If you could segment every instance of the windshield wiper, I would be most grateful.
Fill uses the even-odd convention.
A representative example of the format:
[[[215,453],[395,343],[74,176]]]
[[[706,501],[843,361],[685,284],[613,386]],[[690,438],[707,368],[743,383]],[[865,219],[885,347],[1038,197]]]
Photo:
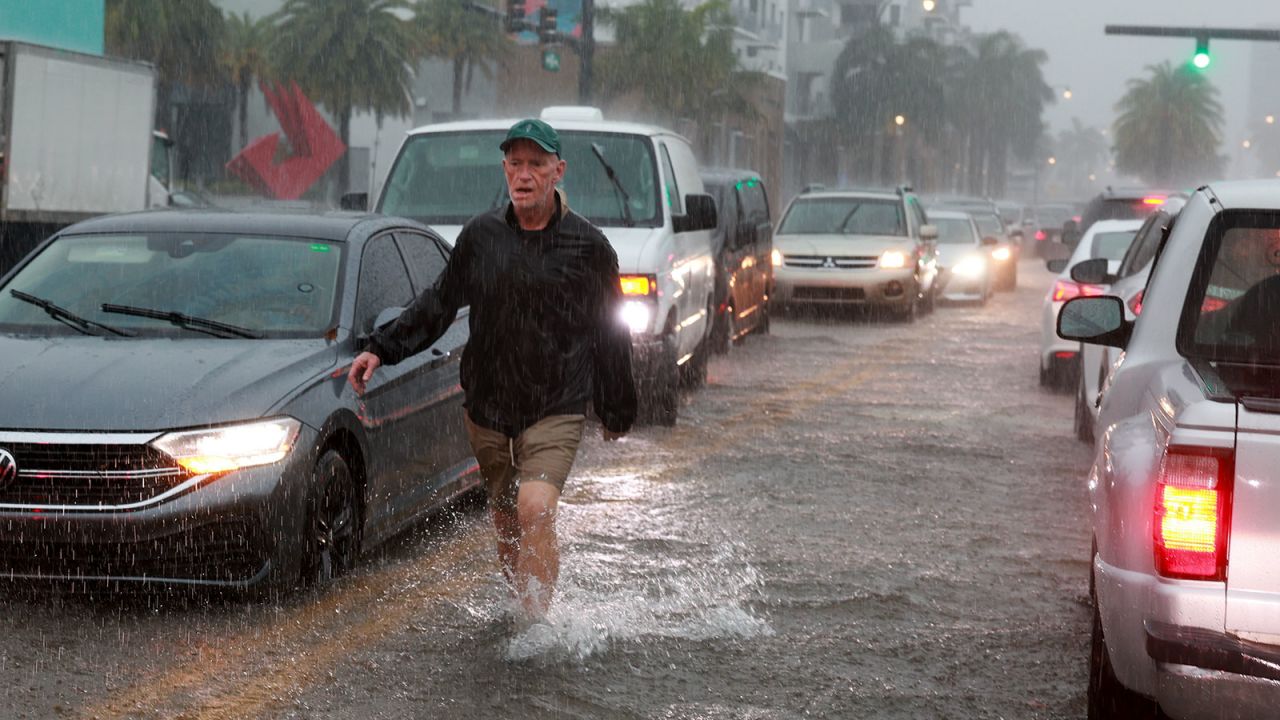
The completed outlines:
[[[118,336],[133,337],[134,333],[116,328],[84,318],[50,301],[15,289],[10,289],[11,296],[17,299],[37,306],[44,310],[50,317],[86,335],[94,335],[95,333],[90,332],[90,328],[98,328]]]
[[[233,336],[256,339],[264,337],[262,333],[240,326],[192,316],[176,311],[165,311],[148,308],[105,303],[100,307],[103,312],[129,315],[164,320],[176,326],[220,337]]]
[[[629,196],[616,174],[614,168],[605,160],[601,146],[594,142],[590,144],[592,152],[604,169],[608,178],[614,187],[619,200],[627,227],[634,227],[635,223],[629,208]]]

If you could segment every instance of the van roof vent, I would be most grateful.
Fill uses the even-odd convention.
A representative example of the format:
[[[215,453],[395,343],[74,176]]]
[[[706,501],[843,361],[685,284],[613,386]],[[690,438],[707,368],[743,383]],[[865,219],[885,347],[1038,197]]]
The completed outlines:
[[[601,108],[587,106],[550,106],[543,109],[540,116],[543,121],[603,121],[604,117]]]

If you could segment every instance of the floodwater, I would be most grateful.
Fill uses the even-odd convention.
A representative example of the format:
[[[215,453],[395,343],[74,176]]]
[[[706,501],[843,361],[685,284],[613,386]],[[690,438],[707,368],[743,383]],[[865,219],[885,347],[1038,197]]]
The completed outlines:
[[[795,718],[1062,718],[1083,716],[1088,650],[1086,472],[1091,452],[1072,438],[1072,396],[1039,389],[1036,368],[1039,307],[1051,275],[1027,260],[1016,292],[996,295],[985,307],[944,307],[908,326],[858,315],[786,317],[711,363],[708,386],[686,397],[677,428],[640,428],[621,443],[605,445],[592,427],[561,505],[562,582],[547,621],[525,627],[512,617],[493,556],[492,531],[477,503],[466,504],[380,549],[333,589],[290,597],[280,606],[248,602],[9,593],[0,604],[0,716],[19,718],[605,718],[657,720],[765,720]]]

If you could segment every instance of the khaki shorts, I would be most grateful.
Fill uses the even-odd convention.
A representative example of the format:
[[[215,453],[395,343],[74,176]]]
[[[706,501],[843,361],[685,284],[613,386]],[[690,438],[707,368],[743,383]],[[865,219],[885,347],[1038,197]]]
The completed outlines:
[[[561,492],[572,465],[581,439],[586,416],[581,414],[548,416],[525,430],[515,439],[508,438],[504,433],[477,426],[464,411],[464,419],[470,442],[486,485],[489,501],[504,509],[515,510],[519,483],[532,481],[552,483]]]

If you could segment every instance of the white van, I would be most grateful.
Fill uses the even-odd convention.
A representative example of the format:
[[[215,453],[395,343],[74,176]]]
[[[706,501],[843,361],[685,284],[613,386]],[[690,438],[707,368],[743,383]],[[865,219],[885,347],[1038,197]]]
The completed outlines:
[[[674,424],[678,413],[680,385],[697,386],[705,380],[714,279],[710,242],[717,215],[713,199],[706,194],[689,141],[673,132],[656,126],[606,120],[597,108],[551,107],[540,115],[559,132],[567,168],[562,187],[571,208],[602,229],[617,253],[626,301],[620,320],[631,327],[642,419],[666,425]],[[499,145],[518,117],[433,124],[412,130],[404,140],[374,208],[380,213],[410,217],[428,224],[452,244],[467,219],[508,201]]]

